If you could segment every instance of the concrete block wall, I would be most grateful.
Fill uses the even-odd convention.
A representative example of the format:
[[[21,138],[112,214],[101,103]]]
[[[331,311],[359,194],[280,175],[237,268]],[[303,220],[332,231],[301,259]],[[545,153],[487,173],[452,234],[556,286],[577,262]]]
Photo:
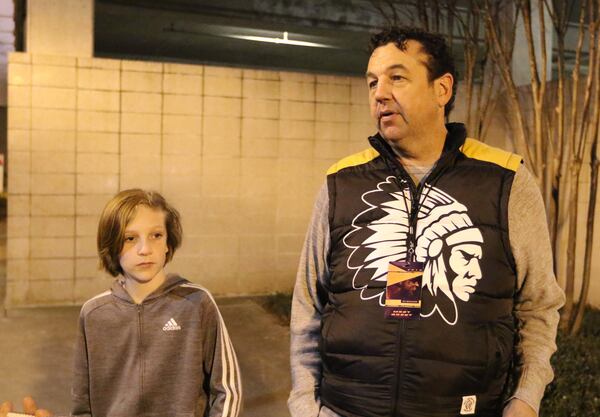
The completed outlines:
[[[368,114],[366,85],[363,78],[164,63],[13,53],[9,57],[8,90],[8,149],[7,306],[77,304],[110,286],[110,279],[97,268],[95,237],[99,213],[107,200],[118,191],[132,186],[159,190],[179,209],[183,216],[184,244],[167,269],[204,285],[218,295],[266,293],[291,289],[314,197],[329,166],[339,158],[367,147],[366,137],[375,130]]]

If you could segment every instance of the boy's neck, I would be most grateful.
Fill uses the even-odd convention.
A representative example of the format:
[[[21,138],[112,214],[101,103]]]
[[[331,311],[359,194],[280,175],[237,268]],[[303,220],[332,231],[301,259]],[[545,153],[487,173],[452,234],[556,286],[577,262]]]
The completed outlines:
[[[156,276],[149,281],[143,282],[138,281],[131,277],[125,276],[123,284],[124,288],[136,304],[141,304],[145,299],[149,295],[162,285],[166,279],[166,275],[163,269]]]

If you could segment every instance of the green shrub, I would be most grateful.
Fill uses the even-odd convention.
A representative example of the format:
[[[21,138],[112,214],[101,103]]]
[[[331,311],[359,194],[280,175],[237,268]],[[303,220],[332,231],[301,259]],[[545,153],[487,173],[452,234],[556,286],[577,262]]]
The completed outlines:
[[[581,332],[576,336],[570,336],[559,333],[557,341],[558,349],[552,359],[555,375],[554,381],[547,387],[541,408],[541,417],[600,417],[600,310],[588,310],[586,314]]]

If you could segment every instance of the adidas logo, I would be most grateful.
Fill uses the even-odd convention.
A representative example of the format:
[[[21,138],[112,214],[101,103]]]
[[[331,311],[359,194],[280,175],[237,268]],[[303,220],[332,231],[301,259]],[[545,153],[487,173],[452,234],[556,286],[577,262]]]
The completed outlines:
[[[176,321],[172,318],[164,325],[165,326],[161,329],[164,331],[172,331],[181,330],[181,326],[178,325]]]

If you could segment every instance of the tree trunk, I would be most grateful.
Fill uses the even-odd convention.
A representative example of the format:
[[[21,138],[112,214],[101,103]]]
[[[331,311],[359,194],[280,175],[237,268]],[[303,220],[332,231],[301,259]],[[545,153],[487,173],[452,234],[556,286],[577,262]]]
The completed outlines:
[[[578,196],[579,190],[579,178],[580,168],[573,165],[571,173],[571,184],[572,188],[569,200],[569,225],[567,237],[567,265],[565,291],[566,301],[561,314],[561,328],[568,330],[571,323],[574,300],[575,267],[577,243]]]
[[[590,183],[590,198],[588,204],[588,214],[586,226],[585,252],[584,263],[584,268],[582,280],[582,285],[579,297],[579,301],[575,312],[574,317],[570,331],[571,336],[577,334],[580,330],[587,301],[590,286],[594,231],[596,202],[598,187],[599,162],[595,157],[592,163],[592,167]]]

